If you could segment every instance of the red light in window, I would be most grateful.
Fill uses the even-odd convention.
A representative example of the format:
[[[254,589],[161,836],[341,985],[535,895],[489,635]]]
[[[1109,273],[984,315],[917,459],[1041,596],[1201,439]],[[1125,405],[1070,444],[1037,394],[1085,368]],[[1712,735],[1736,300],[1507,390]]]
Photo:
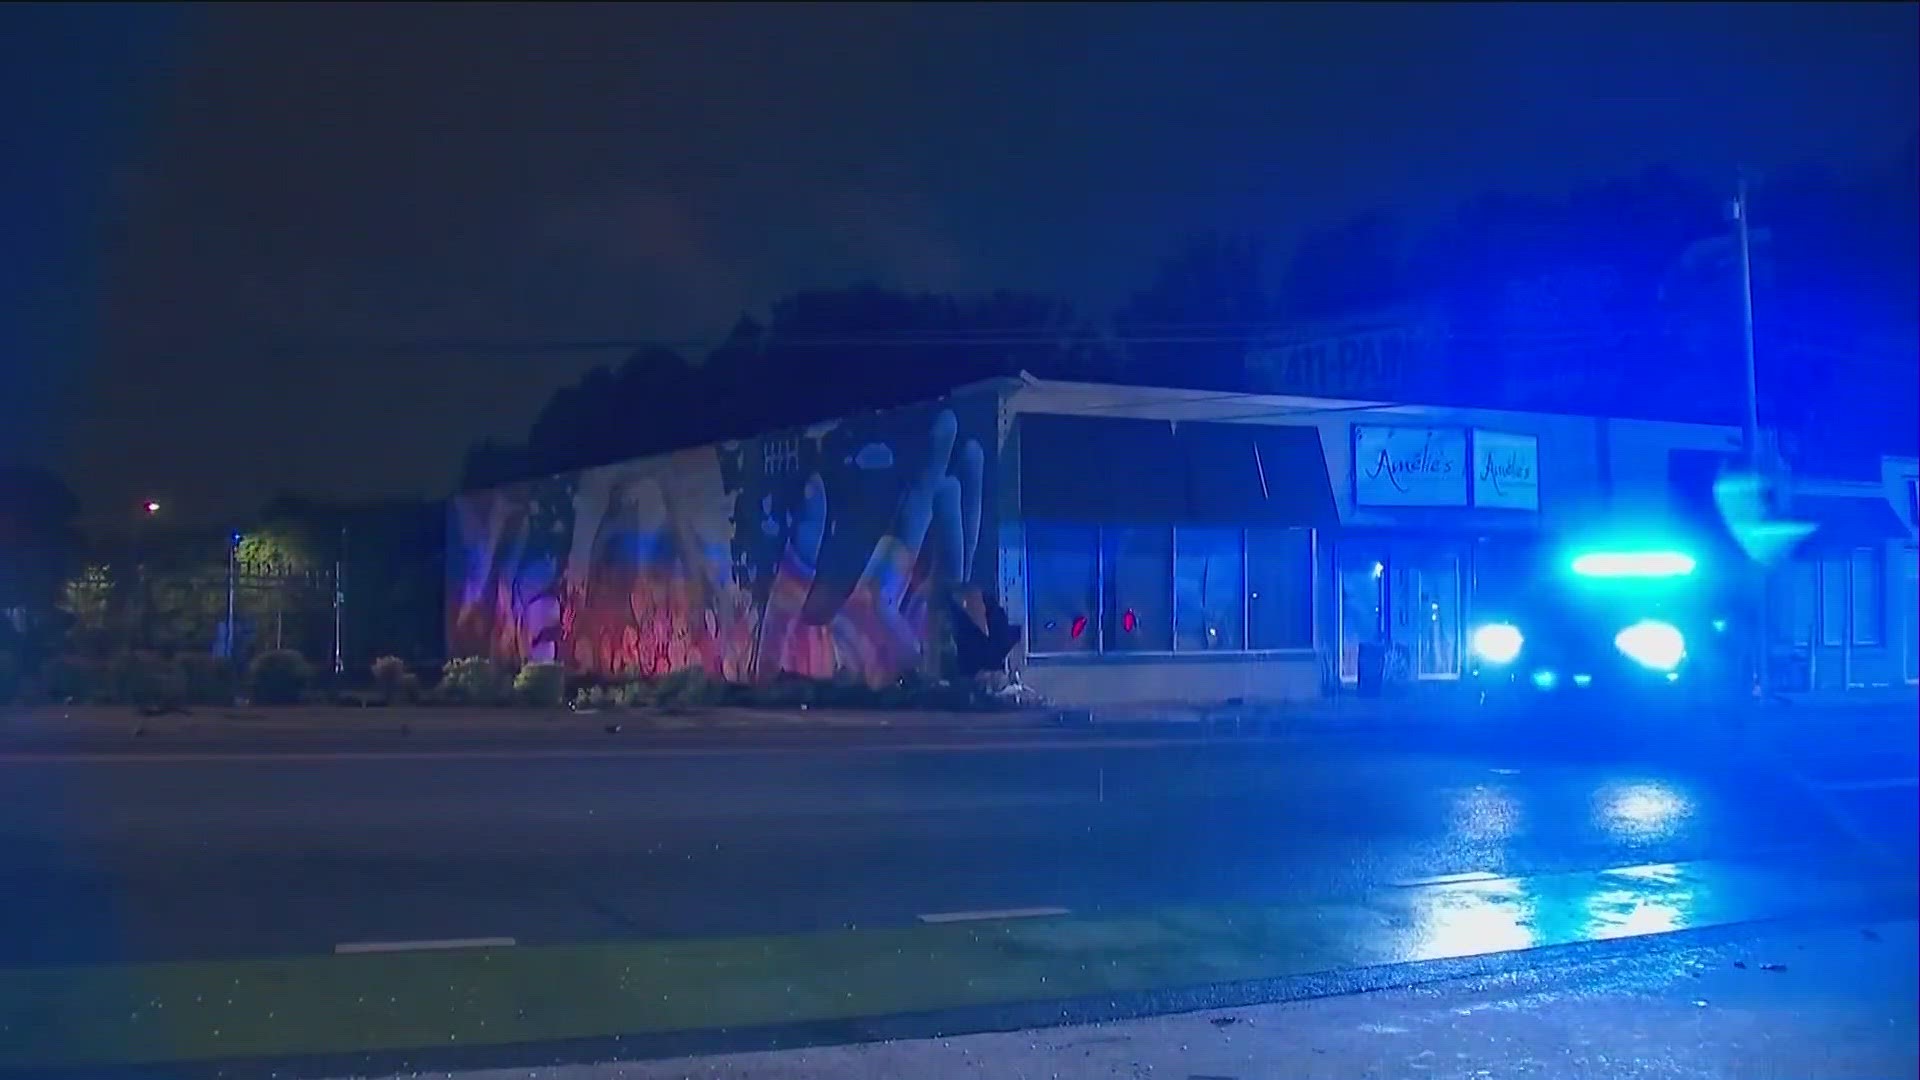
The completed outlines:
[[[1070,638],[1078,640],[1088,627],[1088,618],[1082,614],[1074,617],[1070,625]]]
[[[1121,620],[1121,625],[1124,632],[1131,633],[1136,630],[1138,623],[1137,615],[1134,610],[1128,609],[1123,614]]]

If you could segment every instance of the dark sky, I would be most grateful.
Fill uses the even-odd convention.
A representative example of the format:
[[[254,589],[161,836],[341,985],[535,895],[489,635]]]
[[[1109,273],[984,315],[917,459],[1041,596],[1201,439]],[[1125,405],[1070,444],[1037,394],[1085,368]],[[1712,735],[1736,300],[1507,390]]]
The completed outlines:
[[[1916,5],[1314,5],[215,5],[162,16],[92,15],[7,8],[14,92],[37,167],[1,189],[11,229],[41,235],[45,272],[7,275],[8,409],[20,411],[0,447],[58,464],[100,517],[152,494],[190,518],[245,514],[281,487],[321,494],[444,493],[473,436],[519,433],[554,387],[615,356],[507,348],[491,354],[417,355],[386,347],[415,340],[705,339],[792,288],[866,281],[931,290],[1019,287],[1059,293],[1098,311],[1147,278],[1157,257],[1192,229],[1261,230],[1282,248],[1303,229],[1386,203],[1426,214],[1487,187],[1549,192],[1661,162],[1714,178],[1819,158],[1841,165],[1889,153],[1916,125]]]

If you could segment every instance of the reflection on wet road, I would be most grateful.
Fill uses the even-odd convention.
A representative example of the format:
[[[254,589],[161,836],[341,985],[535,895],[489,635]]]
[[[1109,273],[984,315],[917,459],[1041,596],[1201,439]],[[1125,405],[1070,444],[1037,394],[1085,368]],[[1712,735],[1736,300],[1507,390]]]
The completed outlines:
[[[1185,746],[1151,750],[582,759],[113,764],[8,770],[0,804],[0,1012],[32,1009],[39,1033],[0,1047],[0,1064],[94,1063],[510,1043],[721,1027],[735,1029],[1329,974],[1766,919],[1911,903],[1912,869],[1863,858],[1855,838],[1785,780],[1705,764],[1659,769],[1274,748]],[[478,940],[513,946],[334,956],[337,947]],[[1897,836],[1911,816],[1868,822]]]

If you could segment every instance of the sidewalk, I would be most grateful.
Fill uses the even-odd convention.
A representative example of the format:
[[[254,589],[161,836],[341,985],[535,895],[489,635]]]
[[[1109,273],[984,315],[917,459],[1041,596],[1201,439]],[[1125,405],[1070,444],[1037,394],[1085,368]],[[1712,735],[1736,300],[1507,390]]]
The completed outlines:
[[[816,746],[1258,738],[1319,744],[1394,745],[1407,749],[1571,752],[1634,745],[1714,753],[1758,739],[1777,751],[1797,740],[1880,739],[1914,742],[1917,706],[1909,696],[1762,704],[1746,699],[1683,701],[1661,710],[1583,712],[1557,700],[1516,712],[1482,711],[1449,697],[1344,698],[1292,704],[1146,705],[1091,710],[1040,708],[987,711],[708,708],[677,711],[643,709],[599,711],[395,707],[197,708],[182,714],[147,716],[127,707],[46,707],[0,711],[0,752],[133,749],[319,749],[454,746],[786,749]]]
[[[1436,983],[1405,989],[1074,1027],[675,1060],[426,1074],[470,1080],[878,1080],[968,1078],[999,1080],[1103,1080],[1158,1077],[1179,1080],[1327,1080],[1367,1077],[1541,1077],[1556,1080],[1674,1080],[1678,1078],[1878,1080],[1915,1075],[1920,1065],[1915,925],[1904,922],[1872,926],[1756,930],[1675,949],[1548,965],[1522,974]]]

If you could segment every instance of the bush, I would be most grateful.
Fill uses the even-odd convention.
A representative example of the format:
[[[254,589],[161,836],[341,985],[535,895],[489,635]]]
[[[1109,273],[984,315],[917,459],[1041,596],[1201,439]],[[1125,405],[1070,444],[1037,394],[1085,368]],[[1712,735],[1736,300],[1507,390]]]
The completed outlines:
[[[101,661],[79,656],[53,658],[43,666],[42,680],[49,698],[55,702],[79,704],[103,704],[111,701],[113,694],[113,680],[110,666]]]
[[[181,665],[153,653],[139,652],[119,657],[113,665],[113,692],[116,702],[144,708],[177,707],[184,704],[187,696],[187,677]]]
[[[255,704],[299,704],[303,692],[312,677],[312,668],[300,653],[294,650],[281,649],[266,651],[255,657],[249,666],[248,681]]]
[[[190,704],[231,706],[234,701],[237,680],[232,665],[226,659],[203,653],[187,653],[178,657],[177,662],[183,676],[186,702]]]
[[[375,686],[386,695],[389,701],[397,701],[411,697],[419,684],[410,671],[406,662],[399,657],[390,655],[378,658],[371,664],[371,673]]]
[[[655,704],[660,708],[679,709],[708,707],[725,703],[728,688],[725,683],[710,680],[701,668],[688,668],[670,673],[653,686]]]
[[[553,663],[536,663],[524,666],[515,677],[513,683],[514,696],[521,704],[532,707],[556,708],[566,704],[565,670],[561,665]]]
[[[0,703],[14,703],[20,698],[23,690],[21,675],[21,664],[11,651],[0,650]]]
[[[489,658],[468,657],[451,660],[444,667],[438,697],[449,704],[480,705],[498,705],[510,699],[512,683]]]

